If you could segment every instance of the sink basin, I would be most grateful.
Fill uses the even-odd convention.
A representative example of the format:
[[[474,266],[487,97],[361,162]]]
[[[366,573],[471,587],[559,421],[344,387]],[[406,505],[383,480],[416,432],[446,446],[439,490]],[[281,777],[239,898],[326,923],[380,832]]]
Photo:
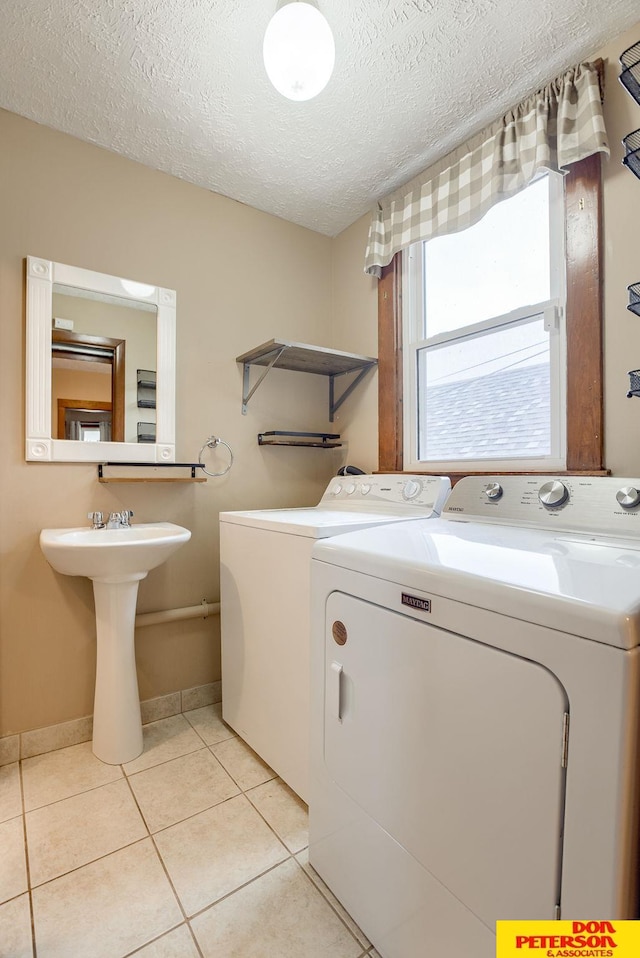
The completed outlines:
[[[91,578],[117,578],[146,573],[162,563],[192,536],[189,530],[169,522],[137,524],[126,529],[111,529],[69,528],[41,530],[40,544],[46,558],[56,571],[68,575],[81,575]]]
[[[67,528],[42,530],[40,537],[41,548],[50,565],[59,573],[72,576],[84,576],[92,578],[95,604],[97,652],[93,725],[93,751],[98,758],[109,764],[123,764],[136,758],[143,750],[143,739],[134,645],[136,604],[139,581],[151,570],[162,563],[191,537],[189,530],[169,522],[137,524],[128,528],[115,529]]]

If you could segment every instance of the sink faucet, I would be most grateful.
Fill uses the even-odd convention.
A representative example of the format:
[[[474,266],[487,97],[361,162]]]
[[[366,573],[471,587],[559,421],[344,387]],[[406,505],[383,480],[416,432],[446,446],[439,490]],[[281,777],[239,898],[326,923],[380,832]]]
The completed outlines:
[[[106,524],[106,529],[111,529],[130,528],[130,519],[133,515],[133,512],[128,510],[124,510],[120,512],[112,512],[109,514],[109,518]]]

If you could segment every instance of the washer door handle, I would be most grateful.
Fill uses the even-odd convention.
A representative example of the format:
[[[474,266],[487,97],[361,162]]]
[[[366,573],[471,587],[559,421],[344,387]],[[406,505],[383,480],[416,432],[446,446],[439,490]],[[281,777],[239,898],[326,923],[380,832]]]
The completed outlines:
[[[341,724],[342,720],[342,703],[341,699],[343,667],[340,663],[333,661],[330,668],[330,677],[331,687],[329,691],[329,700],[328,704],[332,714],[333,714]]]

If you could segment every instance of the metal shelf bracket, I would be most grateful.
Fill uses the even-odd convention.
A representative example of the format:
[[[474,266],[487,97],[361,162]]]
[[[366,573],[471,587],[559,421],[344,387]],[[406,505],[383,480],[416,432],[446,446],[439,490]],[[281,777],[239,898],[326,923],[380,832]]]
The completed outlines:
[[[329,421],[334,422],[335,415],[343,403],[366,375],[370,369],[376,365],[376,363],[371,363],[362,367],[355,378],[344,390],[338,399],[335,398],[335,381],[338,376],[347,375],[349,371],[333,374],[329,376]]]
[[[252,388],[250,390],[250,375],[251,363],[245,362],[243,365],[243,386],[242,409],[242,415],[246,415],[248,403],[252,396],[281,356],[288,347],[285,345],[273,352],[273,356],[266,368]]]

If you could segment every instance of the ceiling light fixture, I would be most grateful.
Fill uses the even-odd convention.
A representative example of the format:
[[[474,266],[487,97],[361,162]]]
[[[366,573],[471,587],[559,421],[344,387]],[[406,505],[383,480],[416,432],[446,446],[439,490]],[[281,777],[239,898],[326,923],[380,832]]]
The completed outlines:
[[[321,92],[331,77],[335,60],[335,46],[330,26],[314,0],[280,0],[277,10],[267,26],[263,44],[263,55],[267,75],[278,92],[289,99],[299,101],[309,100]]]

